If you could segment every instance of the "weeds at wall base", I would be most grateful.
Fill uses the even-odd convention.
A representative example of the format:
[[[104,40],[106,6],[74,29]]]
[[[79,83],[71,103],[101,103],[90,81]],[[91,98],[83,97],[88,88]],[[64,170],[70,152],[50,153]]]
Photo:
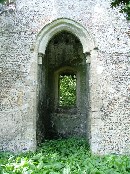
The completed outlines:
[[[3,174],[14,174],[12,173],[19,174],[129,174],[130,172],[130,156],[111,155],[101,156],[92,155],[86,142],[84,139],[75,139],[71,138],[73,139],[65,139],[45,141],[38,149],[36,152],[31,152],[19,154],[16,155],[12,153],[1,152],[0,155],[0,173]]]

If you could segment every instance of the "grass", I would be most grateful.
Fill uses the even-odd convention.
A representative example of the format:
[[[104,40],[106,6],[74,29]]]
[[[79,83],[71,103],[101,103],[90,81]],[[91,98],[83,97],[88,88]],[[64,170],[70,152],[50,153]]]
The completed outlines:
[[[85,140],[81,139],[67,139],[63,140],[60,140],[46,141],[35,153],[31,152],[16,155],[12,153],[8,153],[2,152],[0,154],[0,174],[55,174],[130,174],[130,156],[122,156],[114,155],[100,156],[92,155]]]

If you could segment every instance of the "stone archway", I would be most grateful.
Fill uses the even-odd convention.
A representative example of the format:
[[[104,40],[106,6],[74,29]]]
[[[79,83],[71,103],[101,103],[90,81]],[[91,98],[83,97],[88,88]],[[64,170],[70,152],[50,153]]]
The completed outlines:
[[[55,34],[60,32],[64,30],[74,34],[80,41],[83,47],[83,51],[84,53],[92,51],[95,47],[95,44],[91,36],[88,32],[83,26],[76,22],[72,20],[65,18],[60,18],[47,25],[40,31],[38,36],[37,38],[36,49],[38,53],[46,54],[45,53],[46,47],[49,41]]]
[[[47,88],[46,83],[46,73],[47,69],[46,68],[46,52],[47,46],[51,39],[57,34],[63,31],[70,33],[79,39],[83,49],[84,59],[83,61],[85,66],[85,70],[87,74],[85,77],[86,79],[85,83],[88,85],[87,87],[89,88],[89,66],[91,59],[91,53],[93,49],[94,51],[95,45],[90,35],[85,28],[78,23],[69,19],[57,19],[43,28],[39,34],[37,39],[36,50],[38,57],[37,56],[38,64],[37,68],[38,77],[38,81],[37,100],[37,118],[36,122],[37,136],[37,142],[40,142],[45,138],[46,134],[46,128],[44,127],[49,126],[45,124],[50,122],[44,116],[48,114],[47,108],[48,104],[49,106],[46,92],[44,92],[43,88],[45,89]],[[87,104],[86,111],[89,107],[89,90],[87,92],[88,97],[87,95],[86,100]],[[91,130],[86,130],[89,135],[90,131]],[[87,110],[87,116],[90,113]],[[89,136],[88,134],[87,137],[89,140]],[[84,100],[85,102],[85,97]],[[88,127],[90,126],[89,124]]]

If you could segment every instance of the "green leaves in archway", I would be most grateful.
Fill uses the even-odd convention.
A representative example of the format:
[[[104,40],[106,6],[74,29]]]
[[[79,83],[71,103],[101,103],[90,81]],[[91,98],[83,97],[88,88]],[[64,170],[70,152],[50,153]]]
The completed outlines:
[[[59,105],[61,106],[65,106],[67,107],[76,105],[76,75],[60,75],[59,80]]]

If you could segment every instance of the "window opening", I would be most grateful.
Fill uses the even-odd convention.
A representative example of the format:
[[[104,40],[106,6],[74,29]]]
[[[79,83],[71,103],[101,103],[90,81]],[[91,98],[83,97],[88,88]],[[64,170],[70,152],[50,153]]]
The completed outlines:
[[[69,74],[65,73],[67,74],[60,74],[59,77],[59,106],[62,107],[69,107],[76,106],[76,83],[77,79],[75,74]]]

